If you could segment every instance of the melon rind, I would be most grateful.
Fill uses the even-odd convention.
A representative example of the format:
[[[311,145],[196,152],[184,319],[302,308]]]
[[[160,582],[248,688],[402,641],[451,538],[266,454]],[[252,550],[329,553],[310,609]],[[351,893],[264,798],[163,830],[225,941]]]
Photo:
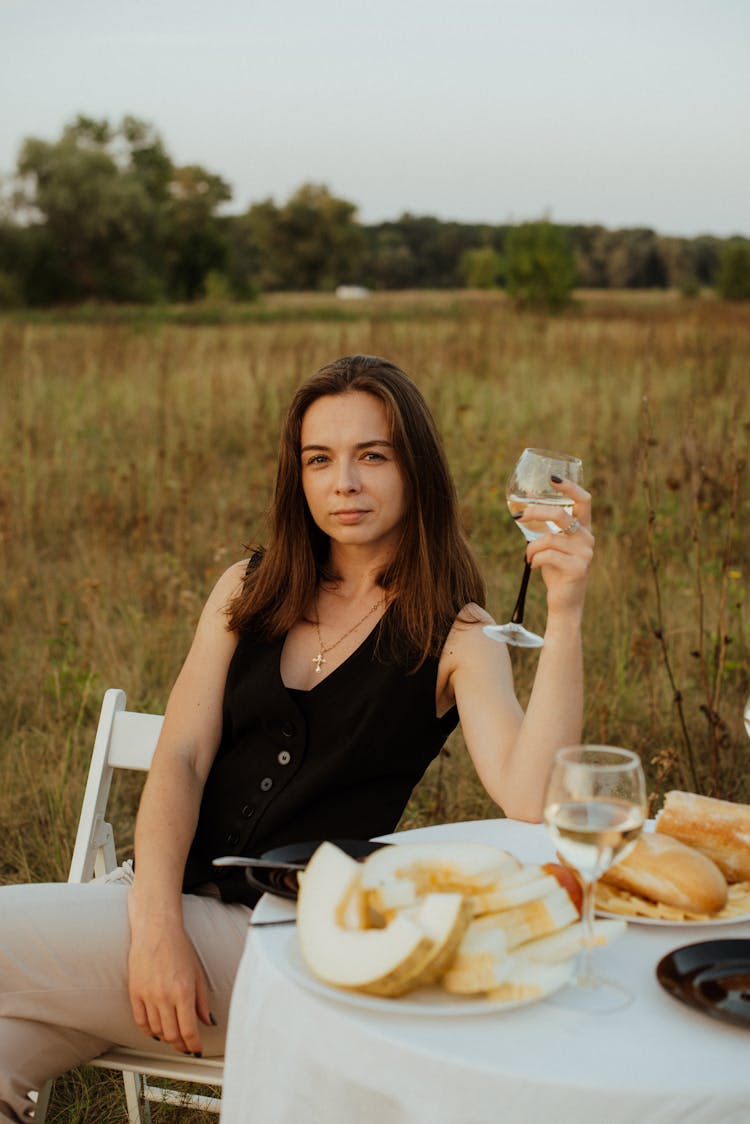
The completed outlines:
[[[346,903],[358,889],[361,866],[334,845],[326,842],[319,847],[308,864],[300,888],[297,905],[297,928],[301,953],[310,970],[320,979],[332,985],[384,996],[396,996],[411,988],[410,982],[432,958],[434,943],[420,926],[399,915],[384,928],[357,930],[343,928],[341,920],[346,913]]]

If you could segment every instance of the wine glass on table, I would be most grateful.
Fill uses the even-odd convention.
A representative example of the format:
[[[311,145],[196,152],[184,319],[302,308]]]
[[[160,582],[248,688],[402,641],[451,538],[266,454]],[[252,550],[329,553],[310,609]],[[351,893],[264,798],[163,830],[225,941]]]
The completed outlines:
[[[564,1006],[596,1013],[615,1010],[629,1003],[633,995],[622,983],[597,976],[591,967],[591,951],[594,940],[594,898],[596,882],[602,873],[631,850],[641,833],[647,810],[645,779],[639,755],[629,750],[610,746],[582,745],[562,748],[556,752],[544,799],[544,822],[562,860],[580,875],[583,892],[584,943],[573,985],[552,999]]]
[[[559,513],[573,517],[573,500],[556,489],[551,481],[552,476],[582,483],[582,461],[576,457],[564,453],[541,449],[527,448],[521,454],[507,482],[506,489],[507,504],[511,515],[517,518],[531,504],[558,509],[549,516]],[[530,564],[526,561],[517,601],[509,622],[501,625],[489,625],[484,628],[484,633],[499,641],[522,647],[538,647],[543,645],[543,638],[525,628],[523,624],[526,596],[531,569]],[[517,524],[528,543],[549,532],[558,533],[564,530],[551,518],[517,519]]]

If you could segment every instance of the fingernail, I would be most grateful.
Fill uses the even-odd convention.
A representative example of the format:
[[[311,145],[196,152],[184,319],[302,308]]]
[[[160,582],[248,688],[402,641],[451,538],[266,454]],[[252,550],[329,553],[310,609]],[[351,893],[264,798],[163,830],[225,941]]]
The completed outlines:
[[[218,1022],[215,1016],[212,1012],[209,1012],[209,1018],[211,1025],[215,1027],[218,1026]]]
[[[520,513],[513,514],[512,517],[515,520],[520,520],[522,517],[524,513],[522,512],[518,512]]]
[[[556,484],[562,483],[563,478],[557,475],[553,474],[549,477],[553,483],[558,483]]]
[[[153,1040],[158,1042],[161,1041],[160,1037],[155,1035],[153,1035],[151,1036]]]
[[[194,1052],[193,1051],[192,1056],[196,1058],[201,1058],[203,1057],[202,1052],[198,1051],[200,1052]]]

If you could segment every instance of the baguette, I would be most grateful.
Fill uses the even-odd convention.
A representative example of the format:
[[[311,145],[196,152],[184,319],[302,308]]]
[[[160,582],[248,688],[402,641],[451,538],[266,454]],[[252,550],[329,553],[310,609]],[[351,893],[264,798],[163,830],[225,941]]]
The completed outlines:
[[[600,878],[605,884],[655,902],[659,902],[695,914],[712,914],[722,909],[727,902],[727,883],[720,869],[705,854],[666,834],[644,833],[626,857],[610,867]]]
[[[750,806],[674,790],[667,793],[663,807],[656,817],[656,832],[679,840],[699,850],[717,865],[729,883],[750,881]]]

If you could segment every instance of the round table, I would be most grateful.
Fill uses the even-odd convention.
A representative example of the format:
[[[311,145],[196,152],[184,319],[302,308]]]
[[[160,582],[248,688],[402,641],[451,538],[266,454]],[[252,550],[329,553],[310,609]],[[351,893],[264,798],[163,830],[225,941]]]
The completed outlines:
[[[343,999],[312,994],[284,972],[280,950],[294,935],[294,925],[251,927],[235,986],[227,1037],[222,1124],[495,1124],[527,1124],[551,1120],[558,1124],[746,1124],[750,1119],[750,1032],[688,1008],[666,993],[655,978],[655,966],[665,953],[684,944],[721,937],[750,937],[750,923],[721,926],[662,926],[630,924],[624,937],[594,954],[598,969],[629,984],[635,998],[624,1010],[602,1016],[576,1012],[545,1001],[492,1014],[430,1017],[400,1013],[397,1001],[384,1013],[354,1008]],[[387,837],[391,840],[433,838],[478,840],[496,845],[531,863],[553,860],[553,848],[542,826],[506,820],[487,820],[433,827]],[[292,913],[294,904],[267,897],[255,908],[254,923]]]

